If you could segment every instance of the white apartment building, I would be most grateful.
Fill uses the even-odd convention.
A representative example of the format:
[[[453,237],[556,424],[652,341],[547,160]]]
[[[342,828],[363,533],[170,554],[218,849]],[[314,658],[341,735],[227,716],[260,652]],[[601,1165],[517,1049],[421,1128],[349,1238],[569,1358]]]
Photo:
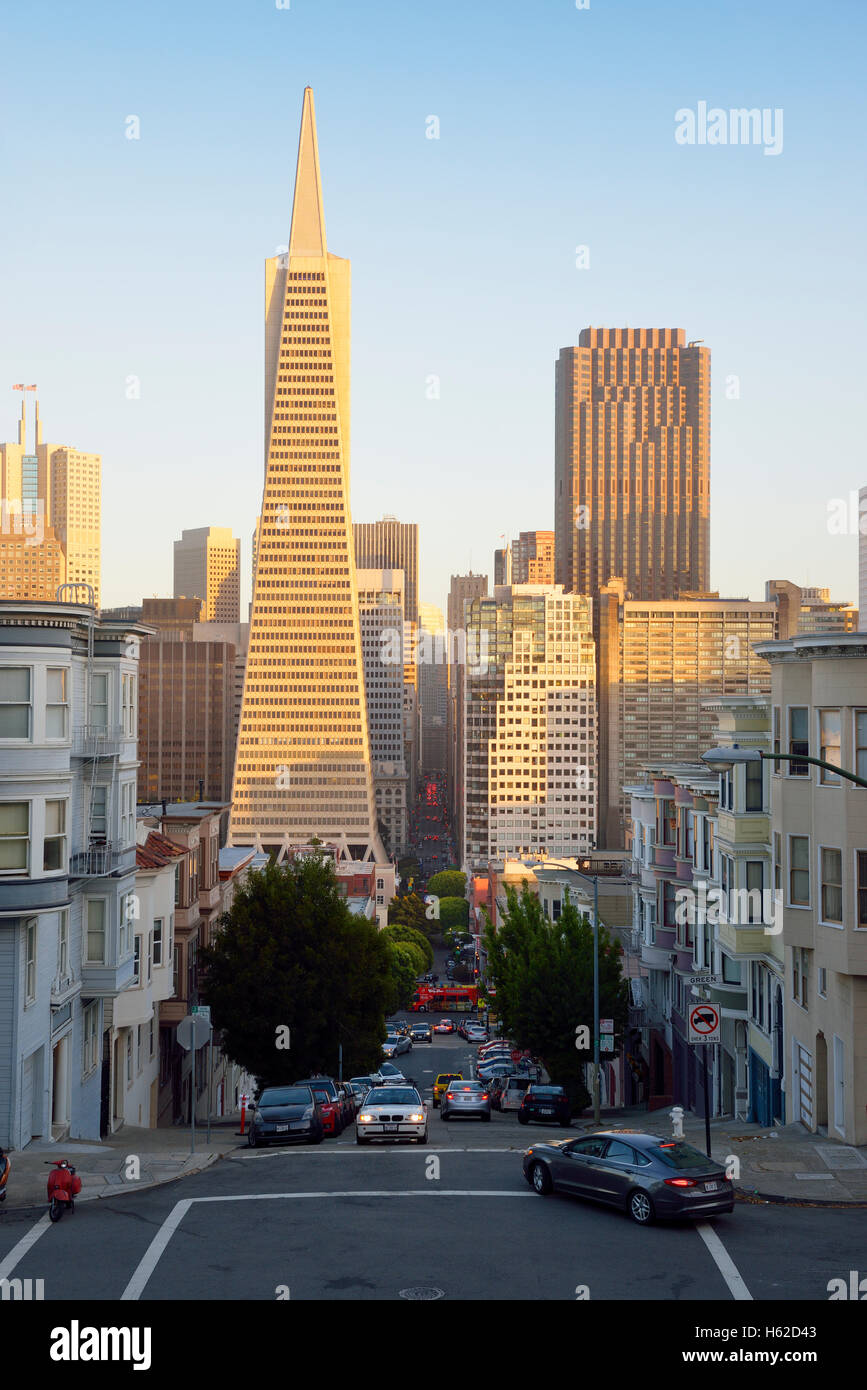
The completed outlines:
[[[557,857],[588,853],[595,843],[597,819],[596,671],[590,600],[563,592],[562,586],[497,586],[493,598],[478,598],[467,605],[467,648],[480,656],[466,671],[464,735],[465,789],[461,822],[461,848],[465,864],[477,871],[491,861],[544,851]]]
[[[785,962],[786,1120],[854,1146],[867,1143],[867,789],[833,772],[834,765],[867,779],[867,632],[835,635],[800,635],[785,641],[762,644],[756,649],[772,666],[772,751],[795,756],[793,761],[770,762],[774,875],[782,890],[782,943]],[[798,758],[815,757],[832,767],[817,767]]]
[[[0,602],[0,1145],[20,1149],[33,1138],[99,1138],[111,1127],[111,1100],[123,1062],[113,1032],[112,1005],[134,979],[135,821],[138,638],[147,630],[132,621],[97,621],[93,609],[76,604]]]

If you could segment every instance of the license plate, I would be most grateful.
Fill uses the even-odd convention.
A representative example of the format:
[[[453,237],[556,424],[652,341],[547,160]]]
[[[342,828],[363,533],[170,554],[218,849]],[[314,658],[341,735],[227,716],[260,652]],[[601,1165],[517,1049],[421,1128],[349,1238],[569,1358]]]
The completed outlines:
[[[719,1183],[715,1182],[705,1182],[705,1191],[709,1192],[718,1191]]]
[[[540,1108],[540,1113],[544,1115],[553,1115],[554,1113],[553,1108]]]
[[[290,1128],[289,1124],[277,1124],[275,1127],[276,1132],[286,1132]]]
[[[385,1133],[394,1133],[398,1132],[399,1126],[396,1124],[384,1124],[383,1129]]]

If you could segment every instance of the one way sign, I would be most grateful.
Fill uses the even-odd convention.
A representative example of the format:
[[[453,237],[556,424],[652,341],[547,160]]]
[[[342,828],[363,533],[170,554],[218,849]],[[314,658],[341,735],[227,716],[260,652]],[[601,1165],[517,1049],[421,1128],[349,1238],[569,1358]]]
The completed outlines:
[[[690,1007],[688,1022],[690,1044],[707,1043],[720,1043],[720,1011],[714,1004],[702,1003]]]

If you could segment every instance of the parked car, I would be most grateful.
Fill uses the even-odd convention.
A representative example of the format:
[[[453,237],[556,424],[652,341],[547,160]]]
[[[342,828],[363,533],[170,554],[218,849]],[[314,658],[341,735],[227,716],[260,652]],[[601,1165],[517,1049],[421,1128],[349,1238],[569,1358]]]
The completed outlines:
[[[346,1083],[347,1087],[353,1092],[355,1099],[355,1114],[356,1116],[366,1096],[372,1087],[369,1078],[363,1078],[361,1079],[353,1079]]]
[[[373,1075],[368,1074],[351,1078],[348,1084],[353,1086],[357,1085],[365,1092],[371,1088],[375,1083]]]
[[[562,1086],[531,1084],[524,1093],[518,1116],[519,1123],[524,1124],[538,1120],[551,1123],[558,1122],[563,1127],[568,1127],[571,1123],[571,1102]]]
[[[373,1139],[385,1139],[394,1142],[406,1141],[420,1143],[427,1143],[428,1133],[427,1109],[417,1090],[410,1086],[385,1086],[372,1091],[361,1108],[356,1120],[356,1142],[360,1145],[368,1144]]]
[[[344,1126],[343,1117],[343,1107],[337,1093],[336,1084],[330,1078],[306,1078],[292,1084],[298,1087],[310,1087],[322,1116],[323,1128],[326,1135],[338,1135]]]
[[[497,1110],[501,1110],[501,1096],[506,1083],[507,1077],[494,1077],[490,1083],[489,1090],[492,1109]]]
[[[446,1120],[458,1115],[479,1117],[485,1121],[490,1121],[491,1115],[490,1092],[480,1082],[472,1080],[452,1080],[442,1094],[440,1102],[441,1119]]]
[[[321,1110],[309,1085],[281,1087],[265,1087],[258,1098],[252,1112],[247,1138],[248,1147],[254,1148],[277,1139],[281,1142],[292,1140],[308,1141],[317,1144],[321,1143],[324,1135],[324,1123]]]
[[[462,1073],[443,1073],[438,1074],[433,1088],[433,1104],[434,1108],[438,1108],[441,1096],[447,1088],[450,1082],[464,1080]]]
[[[433,1037],[431,1026],[425,1023],[420,1023],[412,1025],[410,1036],[413,1043],[425,1043],[432,1044]]]
[[[504,1084],[500,1096],[500,1111],[520,1110],[524,1094],[532,1082],[529,1077],[510,1074],[504,1078]]]
[[[610,1130],[573,1140],[561,1140],[531,1146],[523,1157],[524,1178],[540,1196],[559,1190],[625,1209],[636,1223],[648,1226],[655,1218],[700,1217],[730,1213],[734,1206],[734,1186],[722,1166],[685,1142],[637,1132]]]

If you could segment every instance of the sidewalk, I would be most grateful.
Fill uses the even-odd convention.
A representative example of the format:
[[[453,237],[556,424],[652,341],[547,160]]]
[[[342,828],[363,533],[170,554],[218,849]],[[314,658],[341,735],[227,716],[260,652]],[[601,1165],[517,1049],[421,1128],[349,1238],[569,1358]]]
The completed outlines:
[[[808,1134],[799,1123],[770,1128],[730,1119],[711,1120],[711,1152],[717,1163],[726,1164],[730,1156],[739,1160],[739,1176],[735,1177],[735,1190],[748,1198],[773,1202],[804,1202],[831,1205],[867,1205],[867,1147],[856,1148],[822,1135]],[[668,1109],[650,1112],[641,1106],[617,1110],[603,1110],[600,1128],[631,1129],[672,1137],[672,1123]],[[703,1117],[686,1111],[683,1118],[684,1140],[705,1152],[705,1122]],[[586,1114],[573,1124],[588,1132],[596,1128]]]
[[[206,1127],[197,1125],[195,1135],[195,1153],[191,1153],[190,1127],[147,1129],[127,1126],[103,1140],[64,1140],[59,1143],[35,1140],[22,1151],[10,1151],[12,1167],[8,1182],[8,1194],[1,1211],[47,1208],[46,1186],[51,1162],[64,1157],[73,1165],[82,1181],[82,1189],[77,1202],[116,1196],[123,1191],[138,1191],[203,1170],[237,1147],[240,1116],[212,1121],[210,1145],[206,1139]],[[127,1176],[134,1168],[130,1158],[138,1159],[138,1178]]]

